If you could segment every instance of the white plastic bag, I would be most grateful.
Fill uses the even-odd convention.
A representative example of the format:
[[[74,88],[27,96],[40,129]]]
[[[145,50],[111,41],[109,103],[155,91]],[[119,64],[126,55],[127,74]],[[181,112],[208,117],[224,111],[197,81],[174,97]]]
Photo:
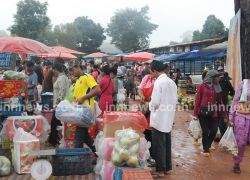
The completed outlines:
[[[221,137],[221,133],[219,128],[218,127],[217,133],[215,139],[220,139]]]
[[[118,91],[117,98],[117,102],[120,103],[124,102],[126,100],[125,91],[126,90],[122,89]]]
[[[193,117],[192,118],[192,119],[189,125],[188,131],[191,136],[196,140],[199,140],[197,139],[201,138],[202,132],[199,121]]]
[[[75,124],[79,126],[85,127],[89,127],[95,124],[95,120],[96,120],[94,109],[89,106],[73,105],[72,105],[69,101],[65,100],[61,102],[57,105],[56,112],[55,114],[56,118],[63,122],[69,123],[71,124]]]
[[[219,147],[223,150],[224,150],[230,153],[235,156],[237,156],[238,152],[237,142],[236,141],[233,130],[233,127],[228,127],[225,133],[221,139],[219,143]]]
[[[102,113],[102,112],[97,102],[95,100],[95,117],[98,118]]]
[[[32,165],[36,157],[30,156],[30,152],[33,151],[39,151],[40,149],[40,144],[39,139],[32,135],[26,132],[21,128],[18,128],[17,132],[15,133],[14,140],[14,160],[15,158],[14,165],[15,171],[20,174],[26,173],[30,173],[31,169],[31,165]]]

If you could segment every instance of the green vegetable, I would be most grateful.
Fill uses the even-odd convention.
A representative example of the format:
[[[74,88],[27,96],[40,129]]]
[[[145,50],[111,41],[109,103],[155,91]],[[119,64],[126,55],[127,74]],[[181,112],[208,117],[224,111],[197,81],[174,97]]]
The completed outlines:
[[[11,172],[11,163],[8,158],[7,158],[4,156],[0,156],[0,176],[8,176]]]

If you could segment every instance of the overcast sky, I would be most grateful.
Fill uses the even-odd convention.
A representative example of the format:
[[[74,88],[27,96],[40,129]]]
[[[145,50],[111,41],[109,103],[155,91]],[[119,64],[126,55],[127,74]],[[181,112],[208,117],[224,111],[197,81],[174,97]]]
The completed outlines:
[[[149,13],[149,17],[151,17],[151,22],[159,25],[158,29],[150,36],[151,43],[151,47],[166,45],[171,41],[181,41],[180,36],[185,32],[191,30],[201,29],[205,20],[208,15],[213,14],[218,18],[222,20],[224,24],[228,27],[231,19],[234,15],[234,0],[39,0],[43,2],[47,1],[49,5],[48,8],[48,15],[53,25],[63,23],[72,22],[77,16],[88,16],[96,22],[98,22],[105,28],[110,19],[116,10],[127,7],[139,9],[147,4],[150,8]],[[0,30],[5,30],[13,24],[13,16],[16,12],[16,3],[20,0],[1,0],[0,21]]]

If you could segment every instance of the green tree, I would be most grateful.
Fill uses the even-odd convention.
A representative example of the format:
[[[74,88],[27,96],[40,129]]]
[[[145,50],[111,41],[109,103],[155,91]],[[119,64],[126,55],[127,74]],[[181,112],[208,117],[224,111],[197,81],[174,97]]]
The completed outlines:
[[[77,17],[73,23],[78,33],[77,37],[77,41],[78,49],[83,52],[89,53],[93,52],[98,51],[98,49],[106,38],[104,34],[104,28],[98,23],[96,23],[92,20],[87,17]]]
[[[39,35],[44,32],[50,24],[50,20],[48,16],[46,15],[47,11],[47,2],[43,3],[40,2],[36,0],[22,0],[17,3],[17,11],[15,15],[14,16],[14,23],[10,28],[11,33],[20,36],[33,39],[38,39]]]
[[[206,39],[219,38],[223,38],[228,36],[228,31],[225,27],[222,21],[214,16],[215,15],[211,15],[209,16],[208,16],[203,26],[203,28],[201,32],[199,31],[194,31],[193,36],[193,41],[203,40]]]
[[[149,40],[149,35],[159,26],[154,24],[149,21],[150,19],[148,16],[148,10],[149,10],[148,6],[144,6],[140,11],[135,10],[137,9],[133,9],[127,8],[122,10],[118,10],[115,14],[111,19],[110,23],[108,24],[107,33],[111,38],[112,36],[112,40],[111,42],[124,52],[134,51],[146,48],[150,47],[149,46],[150,41]]]

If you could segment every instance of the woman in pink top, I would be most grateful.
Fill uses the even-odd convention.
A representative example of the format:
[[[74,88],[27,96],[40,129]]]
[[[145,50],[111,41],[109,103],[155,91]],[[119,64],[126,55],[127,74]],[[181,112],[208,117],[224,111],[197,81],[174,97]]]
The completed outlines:
[[[100,85],[101,91],[99,105],[103,115],[104,111],[109,110],[113,103],[113,101],[114,85],[113,81],[110,76],[110,69],[109,65],[105,65],[104,67],[103,65],[101,72],[102,70],[103,75],[102,80],[101,78]]]
[[[145,75],[141,82],[138,88],[138,93],[141,99],[141,110],[144,114],[148,121],[148,126],[150,123],[150,113],[148,103],[151,99],[151,97],[154,85],[156,79],[154,78],[152,78],[151,74]],[[152,140],[151,129],[149,128],[144,131],[144,134],[147,141],[152,142]],[[152,165],[154,164],[152,160],[152,158],[150,158],[148,163]],[[152,157],[152,150],[150,147],[150,153]]]

